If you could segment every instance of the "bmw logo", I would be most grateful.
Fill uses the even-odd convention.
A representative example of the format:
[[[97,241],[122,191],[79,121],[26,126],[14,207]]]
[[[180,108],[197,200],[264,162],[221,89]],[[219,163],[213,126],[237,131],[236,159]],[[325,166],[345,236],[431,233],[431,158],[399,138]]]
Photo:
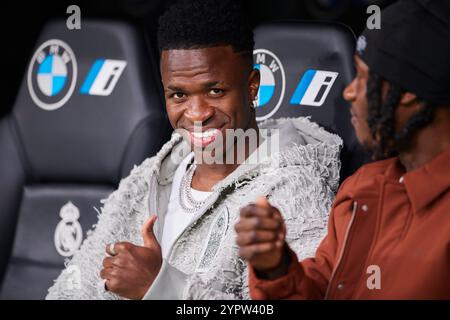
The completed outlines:
[[[285,74],[283,66],[278,57],[271,51],[264,49],[257,49],[253,51],[254,64],[254,68],[260,71],[260,87],[255,101],[256,113],[256,117],[257,121],[268,119],[277,112],[283,100],[285,89]]]
[[[53,39],[45,42],[37,49],[32,58],[28,69],[27,82],[30,95],[35,104],[42,109],[50,111],[55,110],[63,106],[70,98],[75,88],[77,76],[77,64],[75,56],[70,47],[63,41],[57,39]]]

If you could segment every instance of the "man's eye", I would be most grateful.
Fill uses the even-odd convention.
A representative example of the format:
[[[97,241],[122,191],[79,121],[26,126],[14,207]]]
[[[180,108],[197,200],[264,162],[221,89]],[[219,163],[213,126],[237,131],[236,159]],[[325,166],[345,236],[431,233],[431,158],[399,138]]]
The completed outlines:
[[[224,90],[215,88],[214,88],[209,91],[209,95],[214,96],[219,96],[223,94],[224,92]]]
[[[185,97],[185,94],[181,92],[176,92],[172,94],[171,97],[177,99],[181,99]]]

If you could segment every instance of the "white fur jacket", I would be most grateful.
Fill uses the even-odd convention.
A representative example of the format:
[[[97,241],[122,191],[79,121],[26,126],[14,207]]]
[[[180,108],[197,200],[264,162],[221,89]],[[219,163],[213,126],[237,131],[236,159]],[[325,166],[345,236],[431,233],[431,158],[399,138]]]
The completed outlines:
[[[326,233],[326,224],[333,199],[338,186],[340,165],[339,158],[342,141],[337,135],[331,134],[306,118],[269,120],[259,125],[259,129],[279,129],[279,151],[254,164],[241,165],[232,173],[214,187],[215,193],[175,242],[157,277],[143,299],[249,299],[246,264],[238,255],[238,247],[235,242],[234,225],[239,217],[239,209],[253,201],[259,196],[265,195],[274,206],[278,207],[286,222],[288,232],[286,240],[301,259],[313,256],[319,243]],[[125,240],[141,246],[143,242],[139,230],[153,212],[159,216],[154,230],[157,238],[161,239],[165,215],[170,195],[173,176],[178,164],[171,160],[172,154],[187,146],[179,134],[174,133],[170,141],[166,143],[157,155],[148,159],[132,170],[130,175],[121,181],[118,189],[105,200],[96,224],[86,239],[49,290],[48,299],[121,299],[116,295],[105,292],[99,285],[101,281],[99,275],[107,244]],[[77,285],[71,278],[75,267],[80,273]]]

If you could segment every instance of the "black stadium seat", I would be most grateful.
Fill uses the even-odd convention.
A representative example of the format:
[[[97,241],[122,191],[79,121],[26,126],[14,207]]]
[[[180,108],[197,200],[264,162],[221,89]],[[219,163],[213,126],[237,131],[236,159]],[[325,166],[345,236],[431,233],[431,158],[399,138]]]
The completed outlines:
[[[0,299],[43,299],[48,289],[63,267],[64,260],[72,255],[98,218],[94,207],[101,207],[100,199],[107,197],[116,187],[121,178],[128,175],[131,168],[156,152],[169,137],[170,127],[165,114],[155,60],[144,44],[144,40],[140,33],[132,27],[118,22],[84,20],[81,30],[68,31],[65,21],[55,21],[46,25],[31,56],[30,64],[23,79],[12,113],[0,121],[0,275],[2,279]]]
[[[308,116],[328,130],[341,136],[344,141],[344,148],[341,157],[342,162],[341,175],[341,181],[351,174],[359,167],[370,159],[369,155],[363,151],[357,142],[351,123],[349,105],[342,97],[342,92],[346,85],[350,83],[354,76],[353,57],[355,45],[355,37],[352,31],[343,25],[334,23],[290,21],[272,23],[259,26],[255,31],[255,40],[254,63],[261,73],[261,87],[258,99],[257,117],[260,121],[269,118]]]

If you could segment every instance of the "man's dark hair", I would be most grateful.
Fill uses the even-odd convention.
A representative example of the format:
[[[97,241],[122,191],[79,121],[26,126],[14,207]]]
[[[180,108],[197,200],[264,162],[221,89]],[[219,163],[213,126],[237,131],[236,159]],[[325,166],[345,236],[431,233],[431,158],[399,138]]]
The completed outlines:
[[[378,74],[370,72],[367,86],[368,112],[368,124],[375,142],[374,156],[375,160],[379,160],[395,156],[401,151],[410,147],[413,137],[420,129],[425,127],[434,120],[436,106],[419,99],[423,106],[422,110],[413,115],[407,122],[400,131],[396,132],[395,127],[395,114],[403,94],[407,91],[393,83],[389,82],[390,86],[384,102],[382,100],[382,90],[383,78]]]
[[[236,0],[180,0],[174,4],[160,17],[158,31],[158,46],[161,53],[163,50],[180,49],[190,49],[205,48],[223,45],[229,45],[233,48],[234,52],[248,52],[252,56],[254,44],[253,33],[249,20],[240,1]]]

